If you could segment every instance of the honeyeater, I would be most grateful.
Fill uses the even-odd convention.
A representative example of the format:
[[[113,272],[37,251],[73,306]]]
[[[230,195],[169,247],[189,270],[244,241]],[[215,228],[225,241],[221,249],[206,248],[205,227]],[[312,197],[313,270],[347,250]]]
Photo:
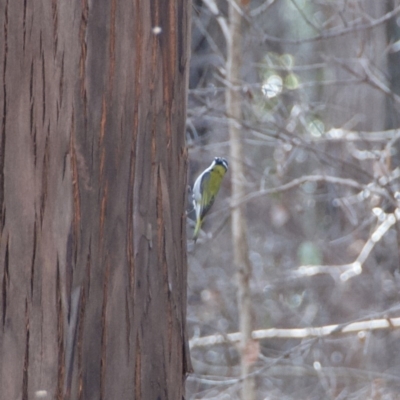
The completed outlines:
[[[193,194],[193,202],[196,215],[196,223],[193,238],[194,241],[196,241],[205,216],[212,206],[220,188],[222,180],[228,169],[228,163],[226,159],[218,157],[215,157],[210,166],[201,173],[194,183],[192,194]]]

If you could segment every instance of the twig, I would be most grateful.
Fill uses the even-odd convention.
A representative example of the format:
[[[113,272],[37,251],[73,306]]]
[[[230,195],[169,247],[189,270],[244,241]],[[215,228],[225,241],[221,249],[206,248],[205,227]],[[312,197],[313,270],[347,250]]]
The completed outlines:
[[[364,185],[354,180],[350,179],[331,176],[313,175],[309,175],[307,176],[303,176],[285,184],[274,188],[260,190],[260,191],[247,195],[231,205],[232,209],[243,203],[257,198],[262,197],[268,194],[272,194],[286,191],[290,190],[307,182],[328,182],[341,185],[355,188],[363,191],[368,190],[369,192],[377,194],[386,198],[393,203],[394,200],[392,198],[387,192],[387,191],[379,187],[374,184]]]
[[[327,273],[333,276],[340,272],[340,280],[344,282],[362,273],[363,266],[368,257],[375,246],[395,223],[398,220],[400,211],[397,208],[395,214],[385,214],[382,209],[376,207],[373,211],[381,223],[375,230],[364,245],[356,260],[350,264],[338,265],[302,265],[294,272],[300,276],[311,276],[323,273]]]
[[[331,29],[325,33],[312,37],[303,39],[292,40],[288,39],[284,39],[264,34],[264,41],[268,42],[272,42],[284,44],[291,44],[295,45],[317,41],[331,38],[338,37],[351,33],[362,30],[372,29],[376,27],[390,19],[395,16],[400,12],[400,5],[390,12],[386,13],[381,17],[372,22],[367,24],[353,25],[339,30],[335,29]]]
[[[203,2],[207,7],[211,13],[215,16],[224,36],[227,43],[229,43],[231,36],[231,35],[227,21],[225,17],[221,14],[215,1],[213,0],[203,0]]]
[[[269,339],[273,338],[278,339],[301,339],[326,337],[335,334],[344,334],[357,333],[360,338],[365,337],[365,331],[370,331],[388,329],[400,328],[400,316],[393,318],[384,318],[372,320],[366,320],[345,324],[329,325],[317,327],[286,329],[273,328],[256,330],[252,332],[252,340],[258,340]],[[236,343],[240,341],[242,335],[238,332],[223,335],[218,334],[191,339],[189,343],[190,348],[205,347],[226,343]]]

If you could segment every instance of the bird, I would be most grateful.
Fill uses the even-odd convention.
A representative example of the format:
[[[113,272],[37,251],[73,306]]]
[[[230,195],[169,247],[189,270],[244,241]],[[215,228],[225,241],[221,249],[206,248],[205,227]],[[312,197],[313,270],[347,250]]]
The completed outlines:
[[[193,236],[194,243],[196,242],[205,216],[212,206],[219,191],[223,179],[228,169],[228,162],[226,159],[219,157],[215,157],[210,166],[201,173],[196,180],[193,186],[192,194],[193,196],[193,204],[196,215],[196,223]]]

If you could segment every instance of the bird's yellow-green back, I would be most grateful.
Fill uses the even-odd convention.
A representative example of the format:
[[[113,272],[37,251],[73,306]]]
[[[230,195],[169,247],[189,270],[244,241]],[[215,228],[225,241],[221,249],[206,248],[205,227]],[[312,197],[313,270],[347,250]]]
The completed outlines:
[[[210,192],[215,194],[215,196],[218,192],[223,178],[226,173],[226,169],[223,165],[217,164],[213,167],[213,168],[210,173],[211,177],[210,178]]]

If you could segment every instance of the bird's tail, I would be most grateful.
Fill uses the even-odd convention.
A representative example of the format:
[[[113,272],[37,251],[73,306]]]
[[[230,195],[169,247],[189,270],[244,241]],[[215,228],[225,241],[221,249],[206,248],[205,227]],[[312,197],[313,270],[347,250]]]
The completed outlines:
[[[195,243],[197,239],[199,234],[202,223],[202,222],[201,218],[197,218],[196,221],[196,225],[194,230],[193,239]]]

